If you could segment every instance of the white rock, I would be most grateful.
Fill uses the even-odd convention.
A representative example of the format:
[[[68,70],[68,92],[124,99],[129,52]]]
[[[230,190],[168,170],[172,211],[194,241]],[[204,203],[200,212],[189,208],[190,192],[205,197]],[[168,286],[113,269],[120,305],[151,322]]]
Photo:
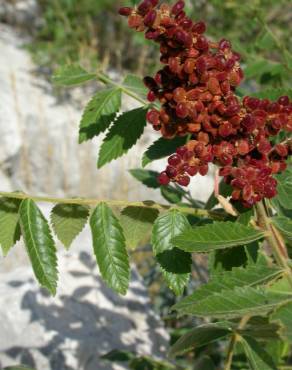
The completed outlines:
[[[11,181],[10,180],[8,176],[0,169],[0,187],[2,191],[6,191],[8,192],[12,191]]]
[[[100,360],[100,356],[114,349],[133,350],[141,354],[149,354],[159,356],[165,354],[168,337],[159,319],[152,311],[146,289],[135,269],[132,270],[131,284],[129,291],[125,297],[120,297],[107,288],[100,278],[95,262],[89,253],[82,251],[79,255],[75,253],[69,255],[59,254],[60,279],[57,297],[51,297],[43,290],[39,289],[29,267],[19,268],[10,273],[0,274],[0,294],[1,298],[0,317],[1,326],[0,337],[0,367],[21,363],[33,366],[38,369],[66,370],[70,369],[95,370],[126,369],[125,367]]]
[[[21,239],[5,259],[0,257],[0,367],[20,363],[33,366],[38,370],[111,370],[122,370],[126,367],[101,361],[99,357],[113,349],[132,350],[143,355],[147,354],[160,357],[165,355],[169,338],[161,322],[152,310],[146,288],[136,269],[132,267],[130,287],[126,297],[118,296],[102,282],[93,253],[90,229],[88,225],[74,242],[69,252],[64,252],[64,247],[58,242],[58,263],[59,279],[56,297],[51,297],[43,290],[38,287]],[[45,204],[40,204],[42,211],[47,219],[52,208]]]

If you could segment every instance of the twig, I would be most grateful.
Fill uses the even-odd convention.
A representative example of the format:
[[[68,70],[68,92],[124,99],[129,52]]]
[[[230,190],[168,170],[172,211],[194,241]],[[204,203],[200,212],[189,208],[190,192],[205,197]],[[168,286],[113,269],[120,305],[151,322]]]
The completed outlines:
[[[223,214],[215,211],[210,211],[202,209],[196,208],[182,207],[159,204],[152,201],[131,202],[122,200],[105,200],[82,198],[60,198],[40,196],[31,195],[19,192],[0,192],[0,196],[8,198],[24,200],[29,199],[33,200],[37,202],[43,202],[57,204],[68,204],[91,205],[97,205],[104,202],[112,206],[116,206],[120,208],[129,207],[129,206],[136,207],[142,207],[167,211],[165,210],[175,209],[183,213],[198,216],[204,216],[211,217],[215,219],[221,219],[225,216]]]

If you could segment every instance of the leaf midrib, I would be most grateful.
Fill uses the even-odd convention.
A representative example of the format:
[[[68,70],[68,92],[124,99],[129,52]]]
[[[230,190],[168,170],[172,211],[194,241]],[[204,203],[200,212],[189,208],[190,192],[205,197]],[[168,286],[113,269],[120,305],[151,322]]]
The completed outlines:
[[[124,292],[124,288],[122,283],[119,277],[118,270],[117,270],[115,265],[114,258],[112,255],[111,247],[110,249],[109,247],[105,249],[107,249],[109,253],[108,254],[110,261],[116,276],[118,277],[117,281],[119,281],[120,288],[118,289],[120,290],[123,292]],[[102,206],[102,219],[101,217],[102,225],[102,232],[104,236],[104,240],[106,241],[105,246],[109,246],[109,242],[110,238],[108,238],[105,232],[104,222],[103,221],[106,214],[105,210],[106,211],[107,211],[105,206],[103,204]],[[109,219],[111,215],[109,213]]]
[[[83,128],[88,126],[89,125],[94,123],[94,124],[98,123],[96,122],[100,117],[101,115],[105,105],[107,105],[108,102],[116,93],[121,91],[121,89],[119,88],[113,88],[107,91],[113,90],[110,93],[106,94],[104,98],[99,100],[103,101],[100,103],[95,113],[94,118],[94,122],[92,122],[88,124],[85,125],[83,122],[83,118],[82,120],[80,128]],[[83,113],[86,114],[86,112]]]
[[[42,260],[41,262],[40,256],[36,247],[36,245],[33,237],[33,233],[31,227],[31,221],[30,216],[31,200],[28,200],[27,207],[27,211],[28,211],[27,215],[28,221],[28,228],[31,236],[30,237],[31,240],[35,250],[37,257],[40,262],[39,265],[43,274],[44,279],[46,280],[52,291],[54,291],[55,287],[51,285],[50,281],[47,278],[44,270],[42,264]]]

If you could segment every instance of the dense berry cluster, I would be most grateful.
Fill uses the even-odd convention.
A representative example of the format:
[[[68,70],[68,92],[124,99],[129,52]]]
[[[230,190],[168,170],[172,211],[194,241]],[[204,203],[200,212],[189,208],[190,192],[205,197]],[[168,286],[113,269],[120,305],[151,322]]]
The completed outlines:
[[[165,4],[158,5],[158,0],[145,0],[134,8],[125,7],[120,9],[120,14],[128,17],[129,27],[141,32],[145,32],[145,37],[160,44],[161,62],[164,66],[154,77],[148,76],[144,78],[145,85],[149,88],[148,98],[150,102],[160,101],[161,110],[151,108],[147,115],[147,121],[166,138],[189,135],[190,140],[185,146],[178,148],[174,154],[169,157],[167,169],[161,173],[158,180],[164,186],[172,180],[185,187],[190,183],[190,176],[207,174],[209,162],[216,163],[220,168],[220,174],[234,188],[232,199],[242,201],[245,206],[250,206],[265,197],[270,198],[276,195],[276,182],[272,175],[284,170],[286,166],[285,162],[292,149],[289,141],[275,146],[271,145],[271,138],[283,130],[292,132],[292,105],[287,96],[280,97],[276,103],[247,96],[241,102],[235,94],[235,89],[243,80],[243,73],[240,67],[240,55],[232,50],[230,42],[224,39],[218,42],[211,42],[204,35],[206,28],[205,23],[200,21],[195,23],[187,17],[184,11],[184,1],[180,0],[172,6]]]

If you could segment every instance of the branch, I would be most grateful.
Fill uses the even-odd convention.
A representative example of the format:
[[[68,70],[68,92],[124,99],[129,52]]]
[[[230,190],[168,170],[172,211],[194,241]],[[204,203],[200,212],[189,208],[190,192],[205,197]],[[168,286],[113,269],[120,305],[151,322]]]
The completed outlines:
[[[156,209],[162,211],[166,211],[170,209],[175,209],[182,213],[191,215],[198,216],[210,217],[216,219],[223,219],[225,215],[220,212],[204,210],[204,209],[186,207],[182,207],[166,205],[161,204],[151,201],[132,202],[120,200],[104,200],[85,198],[60,198],[40,196],[31,195],[20,192],[0,192],[0,196],[8,198],[24,200],[25,199],[29,199],[33,200],[37,202],[41,202],[57,204],[68,204],[91,205],[97,205],[104,202],[111,206],[115,206],[121,208],[132,206],[133,207],[143,207],[152,209]]]
[[[232,336],[230,340],[228,348],[226,361],[225,363],[224,370],[231,370],[232,363],[235,347],[240,338],[240,336],[236,331]],[[248,321],[249,321],[250,317],[249,315],[243,317],[242,318],[238,325],[237,330],[240,330],[244,328]]]
[[[261,227],[268,232],[266,237],[268,242],[271,247],[274,257],[278,265],[283,268],[286,273],[287,278],[290,286],[292,287],[292,271],[290,267],[288,262],[289,258],[285,243],[281,235],[272,223],[271,219],[268,216],[265,206],[263,202],[259,202],[256,206],[257,217]]]

